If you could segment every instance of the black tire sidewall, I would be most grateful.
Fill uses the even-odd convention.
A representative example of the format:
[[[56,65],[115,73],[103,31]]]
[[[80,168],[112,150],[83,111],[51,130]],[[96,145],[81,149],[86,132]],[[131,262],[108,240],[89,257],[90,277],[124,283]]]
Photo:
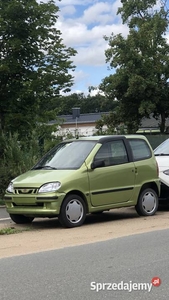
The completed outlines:
[[[151,188],[147,188],[143,190],[140,194],[138,198],[138,201],[136,206],[135,207],[136,210],[139,215],[144,216],[151,216],[155,214],[158,209],[159,199],[158,201],[158,196],[156,192],[156,191]],[[156,199],[156,207],[153,211],[152,213],[149,213],[144,210],[142,201],[143,197],[147,192],[149,192],[153,193]]]
[[[81,196],[74,194],[72,194],[67,196],[66,197],[63,202],[61,207],[59,216],[58,217],[59,221],[63,227],[67,227],[69,228],[81,226],[83,224],[86,217],[86,213],[87,211],[85,202]],[[75,223],[71,223],[68,219],[66,215],[66,207],[69,202],[74,199],[76,199],[81,202],[81,203],[83,207],[83,216],[79,222]]]
[[[11,220],[17,224],[28,224],[32,222],[34,218],[33,217],[29,217],[22,215],[14,214],[10,214],[10,218],[13,219]]]

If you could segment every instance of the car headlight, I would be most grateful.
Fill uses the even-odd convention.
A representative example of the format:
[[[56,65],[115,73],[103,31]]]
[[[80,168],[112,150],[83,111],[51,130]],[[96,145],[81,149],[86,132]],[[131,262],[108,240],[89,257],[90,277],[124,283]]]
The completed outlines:
[[[12,183],[11,181],[7,188],[7,192],[12,193],[14,193],[13,181]]]
[[[162,172],[166,175],[169,175],[169,169],[168,169]]]
[[[47,183],[41,186],[38,191],[39,193],[43,193],[56,191],[61,187],[61,183],[57,181],[58,182],[55,182]]]

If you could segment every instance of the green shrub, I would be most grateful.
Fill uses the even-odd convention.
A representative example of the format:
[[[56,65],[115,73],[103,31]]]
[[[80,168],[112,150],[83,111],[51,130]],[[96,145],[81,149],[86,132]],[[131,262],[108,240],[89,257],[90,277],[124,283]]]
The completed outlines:
[[[42,156],[54,146],[62,141],[62,137],[56,137],[51,134],[51,128],[43,126],[42,125],[40,129],[36,130],[23,139],[21,141],[17,133],[13,134],[7,134],[1,133],[0,136],[0,195],[0,199],[3,200],[3,196],[6,189],[11,180],[32,168]],[[41,136],[41,138],[38,137]]]
[[[55,145],[60,142],[61,138],[58,140],[54,137],[48,134],[47,138],[39,139],[38,135],[35,130],[35,132],[21,140],[20,141],[17,133],[10,135],[12,134],[5,135],[3,132],[0,136],[0,158],[1,156],[0,165],[0,198],[3,198],[4,193],[10,181],[14,178],[27,171],[33,167],[44,153],[45,153]]]
[[[28,170],[36,163],[40,156],[39,150],[39,146],[38,141],[36,137],[32,135],[31,139],[26,139],[23,141],[18,141],[18,135],[16,134],[12,135],[10,134],[8,135],[2,134],[0,138],[0,152],[1,156],[0,167],[0,195],[2,196],[7,186],[12,179],[16,177],[22,173],[27,171]]]

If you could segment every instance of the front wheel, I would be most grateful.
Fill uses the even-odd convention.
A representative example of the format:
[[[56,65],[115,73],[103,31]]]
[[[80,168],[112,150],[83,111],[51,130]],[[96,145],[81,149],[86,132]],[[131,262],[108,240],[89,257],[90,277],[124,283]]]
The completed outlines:
[[[144,216],[151,216],[155,214],[158,208],[159,201],[158,200],[158,196],[156,192],[152,189],[151,188],[147,188],[140,193],[137,204],[135,207],[136,210],[139,215]]]
[[[84,201],[80,196],[76,195],[68,195],[63,202],[63,203],[61,207],[60,213],[58,217],[59,221],[63,227],[67,227],[69,228],[81,226],[83,224],[86,217],[86,206]]]
[[[10,214],[10,217],[12,220],[13,221],[17,224],[28,224],[32,222],[34,218],[32,217],[27,217],[23,215],[14,214]]]

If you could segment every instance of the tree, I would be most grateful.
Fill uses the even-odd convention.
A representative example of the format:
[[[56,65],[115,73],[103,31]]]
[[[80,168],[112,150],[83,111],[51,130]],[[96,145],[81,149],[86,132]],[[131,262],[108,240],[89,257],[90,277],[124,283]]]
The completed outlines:
[[[76,51],[72,48],[68,48],[62,43],[61,32],[57,29],[58,9],[53,0],[51,0],[46,3],[41,2],[37,4],[36,0],[0,0],[0,96],[0,129],[6,132],[19,132],[21,136],[27,135],[36,126],[37,122],[45,122],[54,116],[54,111],[50,109],[54,101],[61,91],[69,91],[73,82],[73,78],[69,71],[75,68],[72,63],[71,57],[75,55]]]
[[[137,0],[122,0],[122,7],[118,9],[118,14],[121,14],[122,19],[129,27],[129,33],[126,39],[120,34],[116,35],[112,34],[109,38],[105,37],[108,42],[109,46],[105,53],[106,57],[106,61],[110,63],[110,67],[116,69],[116,73],[103,79],[100,87],[107,95],[117,99],[119,102],[120,119],[128,126],[128,132],[135,132],[138,128],[143,117],[149,117],[152,113],[155,118],[161,117],[160,129],[163,133],[165,129],[165,122],[166,118],[169,114],[169,87],[168,83],[169,75],[169,46],[165,37],[168,26],[168,10],[165,2],[161,1],[159,8],[155,5],[157,1],[153,0],[147,0],[143,1]]]
[[[126,131],[123,124],[120,124],[119,114],[118,111],[118,107],[116,107],[116,111],[112,112],[112,111],[108,114],[102,115],[101,119],[96,122],[96,127],[97,131],[96,134],[99,135],[104,135],[121,134],[125,134],[126,132]]]
[[[54,110],[57,106],[58,108],[58,115],[62,115],[63,114],[67,115],[68,114],[72,114],[72,108],[75,107],[80,107],[81,109],[81,103],[82,103],[85,96],[83,93],[73,93],[69,95],[61,95],[61,96],[56,98],[54,104]]]
[[[86,95],[83,93],[72,93],[72,94],[65,96],[61,96],[56,98],[53,104],[53,109],[57,109],[58,115],[67,114],[72,114],[72,108],[74,107],[78,107],[80,108],[80,112],[81,114],[90,113],[103,112],[107,112],[113,110],[117,105],[117,101],[109,101],[109,99],[103,95],[99,94],[93,95],[90,94]]]

